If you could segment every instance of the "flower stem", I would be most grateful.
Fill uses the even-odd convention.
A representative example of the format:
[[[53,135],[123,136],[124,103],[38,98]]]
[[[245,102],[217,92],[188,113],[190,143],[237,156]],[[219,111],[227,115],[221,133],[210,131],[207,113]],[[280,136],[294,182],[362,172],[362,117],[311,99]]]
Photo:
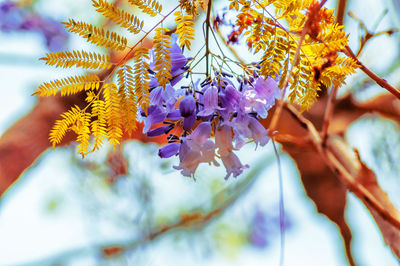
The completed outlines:
[[[209,0],[208,3],[206,19],[205,24],[206,22],[206,50],[205,54],[206,60],[206,72],[207,78],[209,75],[209,52],[210,54],[209,45],[209,35],[210,21],[212,2],[212,0]]]

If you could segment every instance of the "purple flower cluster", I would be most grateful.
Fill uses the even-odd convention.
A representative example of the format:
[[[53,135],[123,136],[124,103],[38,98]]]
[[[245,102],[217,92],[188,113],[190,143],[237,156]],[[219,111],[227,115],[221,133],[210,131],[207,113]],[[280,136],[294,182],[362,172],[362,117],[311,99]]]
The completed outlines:
[[[200,163],[207,163],[219,166],[216,158],[220,158],[227,172],[226,180],[232,175],[238,177],[249,165],[243,165],[234,151],[239,149],[250,140],[261,146],[265,145],[269,142],[268,132],[259,121],[259,118],[266,118],[267,112],[274,104],[281,94],[276,81],[271,78],[265,79],[256,75],[247,79],[243,78],[234,80],[231,74],[219,72],[215,74],[213,79],[209,78],[195,84],[191,82],[189,86],[182,86],[178,88],[174,88],[183,77],[183,73],[188,69],[186,65],[187,61],[178,45],[174,42],[170,48],[172,63],[172,78],[169,84],[163,89],[153,77],[151,81],[151,105],[147,111],[147,115],[143,110],[142,115],[145,124],[144,131],[148,136],[155,136],[166,135],[169,144],[159,149],[159,156],[164,159],[179,154],[179,165],[173,167],[181,172],[185,176],[193,176]],[[153,69],[149,69],[149,73],[153,73]]]
[[[274,237],[276,237],[279,232],[281,223],[280,218],[271,213],[266,212],[258,208],[257,208],[250,219],[249,224],[248,240],[251,245],[256,248],[262,249],[266,248]],[[292,222],[287,214],[285,214],[285,220],[283,225],[284,231],[292,228]]]
[[[26,8],[20,7],[14,2],[7,0],[0,4],[0,31],[6,32],[15,31],[25,31],[36,32],[40,34],[44,37],[48,50],[55,51],[65,48],[66,43],[68,36],[66,32],[60,23],[50,18],[36,14]]]

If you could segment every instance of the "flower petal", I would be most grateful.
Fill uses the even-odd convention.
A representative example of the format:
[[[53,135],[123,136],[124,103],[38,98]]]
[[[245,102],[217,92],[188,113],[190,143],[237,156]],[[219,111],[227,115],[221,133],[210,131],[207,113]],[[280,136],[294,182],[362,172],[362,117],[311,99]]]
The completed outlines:
[[[158,155],[162,158],[168,158],[173,156],[177,154],[180,148],[181,144],[179,143],[171,143],[159,149]]]

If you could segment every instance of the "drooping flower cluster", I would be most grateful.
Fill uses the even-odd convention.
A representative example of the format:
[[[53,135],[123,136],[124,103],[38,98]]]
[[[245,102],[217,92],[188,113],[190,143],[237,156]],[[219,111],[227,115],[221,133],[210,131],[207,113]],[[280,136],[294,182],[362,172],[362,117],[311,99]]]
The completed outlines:
[[[159,150],[159,156],[164,159],[179,154],[179,165],[173,167],[181,172],[185,176],[193,176],[200,163],[219,164],[215,158],[220,158],[227,172],[226,180],[232,175],[238,177],[248,165],[243,165],[234,151],[239,149],[249,140],[254,141],[257,145],[264,146],[269,142],[268,132],[259,121],[259,118],[266,118],[267,112],[274,104],[281,94],[276,81],[271,78],[265,79],[254,74],[253,77],[234,80],[231,74],[219,72],[215,74],[213,79],[209,78],[203,81],[178,88],[174,88],[183,77],[183,73],[188,69],[186,65],[187,61],[180,48],[176,43],[170,48],[172,63],[171,73],[172,79],[165,89],[158,85],[154,77],[151,81],[151,104],[146,113],[142,110],[142,116],[145,124],[144,131],[148,136],[154,136],[167,135],[168,144]],[[153,73],[152,68],[148,72]]]

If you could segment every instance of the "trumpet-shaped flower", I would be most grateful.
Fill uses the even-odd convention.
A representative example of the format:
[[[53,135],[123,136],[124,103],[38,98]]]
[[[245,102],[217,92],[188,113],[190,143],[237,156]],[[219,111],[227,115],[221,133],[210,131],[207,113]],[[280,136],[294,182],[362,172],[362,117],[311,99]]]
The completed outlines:
[[[180,146],[179,153],[180,164],[178,166],[174,166],[174,169],[181,170],[182,175],[187,176],[193,176],[199,164],[203,162],[212,162],[217,165],[219,164],[215,160],[215,146],[214,141],[210,140],[211,128],[211,124],[208,122],[203,122],[197,126],[197,128],[193,131],[191,135],[185,138]]]
[[[249,139],[257,145],[264,146],[269,142],[268,131],[260,122],[259,118],[266,118],[269,110],[280,96],[280,92],[276,80],[269,78],[265,79],[259,76],[247,77],[242,80],[238,79],[239,87],[231,80],[233,76],[228,73],[216,73],[214,79],[208,78],[201,82],[191,83],[187,86],[176,88],[176,83],[183,78],[183,74],[186,70],[187,58],[183,55],[173,36],[170,50],[171,54],[171,73],[173,77],[164,89],[158,85],[156,80],[153,76],[150,82],[151,91],[150,96],[151,105],[144,119],[145,124],[144,131],[149,136],[158,136],[172,132],[176,128],[182,127],[181,135],[169,134],[168,139],[169,144],[159,149],[158,155],[162,158],[168,158],[179,154],[179,164],[173,167],[181,171],[182,175],[192,177],[201,163],[211,163],[219,165],[216,159],[216,151],[226,170],[225,180],[232,176],[236,178],[249,166],[242,163],[234,151],[240,149]],[[153,75],[153,64],[150,59],[150,67],[149,72]],[[153,125],[164,122],[157,127],[150,129]],[[216,143],[211,139],[213,135]],[[177,103],[180,99],[179,107]]]

